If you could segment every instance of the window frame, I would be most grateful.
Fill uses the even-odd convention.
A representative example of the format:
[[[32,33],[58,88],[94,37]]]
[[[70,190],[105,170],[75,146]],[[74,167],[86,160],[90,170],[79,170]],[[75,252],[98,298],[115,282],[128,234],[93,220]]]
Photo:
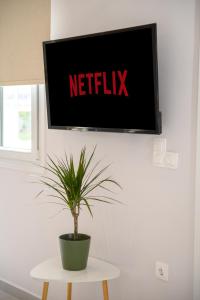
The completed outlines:
[[[2,166],[15,167],[21,165],[20,170],[23,166],[22,162],[27,163],[28,162],[39,164],[43,161],[44,155],[44,132],[45,108],[45,89],[44,84],[37,85],[33,84],[31,88],[31,141],[32,147],[31,151],[12,149],[0,146],[0,168]],[[3,114],[3,85],[0,88],[0,113],[1,121]],[[2,120],[0,123],[0,132],[2,132]],[[2,134],[0,134],[0,145],[2,144]]]

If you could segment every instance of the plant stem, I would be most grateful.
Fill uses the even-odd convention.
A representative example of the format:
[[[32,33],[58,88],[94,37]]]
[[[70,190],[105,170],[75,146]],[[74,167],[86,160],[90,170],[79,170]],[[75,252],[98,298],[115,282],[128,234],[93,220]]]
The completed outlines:
[[[77,240],[78,238],[78,214],[76,213],[73,214],[74,222],[74,240]]]

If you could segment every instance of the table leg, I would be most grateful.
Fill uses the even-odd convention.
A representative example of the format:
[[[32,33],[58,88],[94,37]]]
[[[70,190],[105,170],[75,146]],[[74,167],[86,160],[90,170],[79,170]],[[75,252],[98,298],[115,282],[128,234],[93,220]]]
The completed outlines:
[[[50,282],[44,282],[43,285],[42,300],[47,300],[48,291],[49,283]]]
[[[68,283],[67,286],[67,300],[71,300],[72,292],[72,283]]]
[[[103,291],[104,300],[109,300],[108,287],[107,279],[106,281],[105,279],[102,283]]]

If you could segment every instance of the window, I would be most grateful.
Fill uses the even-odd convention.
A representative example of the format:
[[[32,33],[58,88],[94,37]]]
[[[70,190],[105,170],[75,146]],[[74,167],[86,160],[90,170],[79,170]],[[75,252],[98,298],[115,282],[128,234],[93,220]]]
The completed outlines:
[[[35,85],[19,85],[15,86],[6,86],[0,87],[0,157],[13,158],[17,159],[30,160],[34,160],[38,158],[39,142],[38,144],[39,138],[38,133],[39,129],[38,118],[38,108],[39,86]]]

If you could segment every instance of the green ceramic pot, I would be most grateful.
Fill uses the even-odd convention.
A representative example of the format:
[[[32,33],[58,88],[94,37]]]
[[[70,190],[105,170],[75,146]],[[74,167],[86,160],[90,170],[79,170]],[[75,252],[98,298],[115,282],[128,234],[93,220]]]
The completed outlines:
[[[59,237],[62,265],[63,265],[63,269],[67,270],[76,271],[85,269],[87,265],[88,256],[89,254],[90,240],[91,240],[90,236],[89,236],[85,234],[78,234],[78,239],[76,240],[73,239],[73,234],[69,233],[71,234],[64,234],[60,236]]]

